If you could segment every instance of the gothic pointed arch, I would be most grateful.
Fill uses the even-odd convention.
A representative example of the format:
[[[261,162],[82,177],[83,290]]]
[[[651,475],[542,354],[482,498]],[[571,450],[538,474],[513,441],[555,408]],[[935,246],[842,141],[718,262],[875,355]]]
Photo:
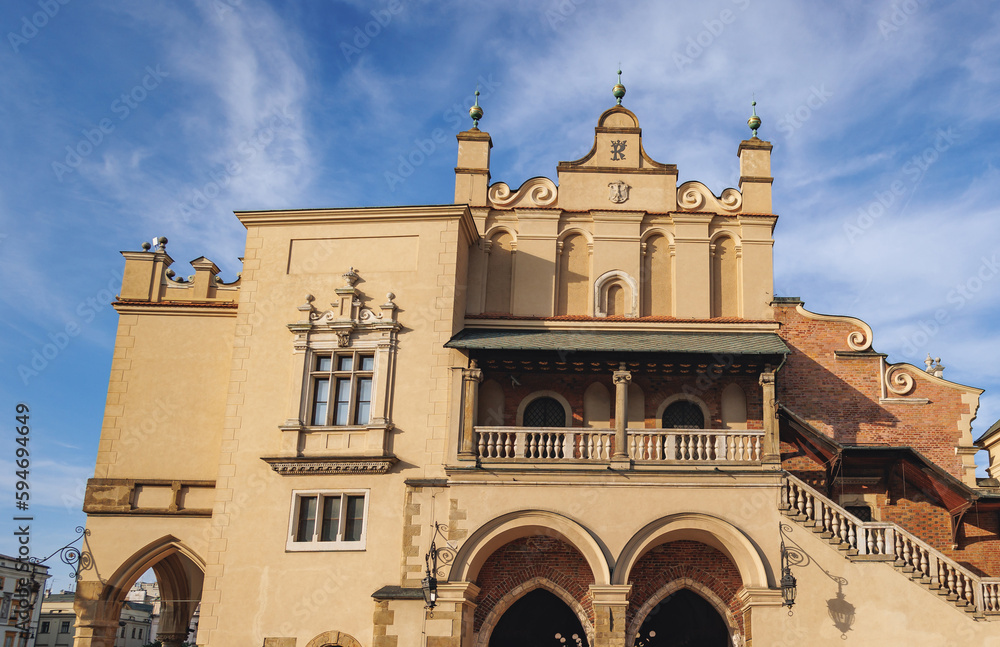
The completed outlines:
[[[545,577],[536,577],[523,583],[507,593],[497,602],[486,616],[477,634],[475,645],[479,647],[488,647],[494,629],[508,610],[528,594],[539,589],[547,591],[561,600],[575,615],[587,637],[589,646],[594,646],[594,627],[586,611],[577,599],[572,596],[565,588]]]

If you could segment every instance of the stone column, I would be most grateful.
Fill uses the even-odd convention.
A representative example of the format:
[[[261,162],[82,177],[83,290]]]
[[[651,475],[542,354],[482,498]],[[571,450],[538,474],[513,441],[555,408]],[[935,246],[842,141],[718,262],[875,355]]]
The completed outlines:
[[[590,585],[590,591],[594,607],[595,619],[595,633],[592,647],[625,647],[627,629],[625,617],[628,606],[628,597],[632,585],[618,585],[606,586]]]
[[[612,467],[628,469],[631,465],[628,454],[627,437],[628,405],[628,387],[631,380],[631,373],[625,369],[625,364],[621,363],[618,371],[613,372],[613,380],[616,390],[615,419],[615,449],[612,459]]]
[[[762,463],[767,464],[775,464],[780,466],[780,437],[777,410],[775,372],[769,368],[760,374],[759,382],[762,387],[764,437],[762,451]]]
[[[477,368],[476,360],[471,360],[470,368],[462,370],[463,382],[463,403],[461,448],[458,457],[463,460],[475,460],[474,440],[475,436],[474,428],[478,409],[478,387],[483,378],[483,371]]]

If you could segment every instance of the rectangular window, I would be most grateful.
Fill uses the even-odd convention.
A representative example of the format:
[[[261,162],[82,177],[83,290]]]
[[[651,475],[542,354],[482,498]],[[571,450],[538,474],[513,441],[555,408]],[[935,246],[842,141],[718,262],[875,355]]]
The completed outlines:
[[[45,634],[49,633],[50,626],[50,622],[48,621],[42,621],[40,626],[39,633],[45,633]]]
[[[335,426],[366,425],[370,422],[375,362],[375,354],[356,351],[315,356],[311,378],[310,422],[316,426]]]
[[[61,622],[59,633],[69,633],[70,623],[69,621],[65,621]]]
[[[368,490],[360,491],[345,491],[294,492],[289,537],[286,547],[293,551],[314,550],[364,550],[366,542],[366,526],[368,499]]]

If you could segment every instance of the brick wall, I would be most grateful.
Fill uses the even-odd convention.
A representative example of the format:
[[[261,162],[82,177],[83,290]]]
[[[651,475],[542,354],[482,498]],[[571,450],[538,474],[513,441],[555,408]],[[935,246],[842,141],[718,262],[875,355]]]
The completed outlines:
[[[825,466],[815,461],[791,443],[780,442],[781,467],[823,493],[826,491],[826,470]]]
[[[475,582],[480,588],[474,620],[474,630],[479,631],[485,618],[508,592],[517,586],[535,577],[543,577],[560,586],[581,604],[591,622],[594,623],[594,612],[588,587],[596,582],[592,572],[584,557],[574,548],[556,538],[538,535],[514,540],[495,551],[484,563]]]
[[[705,586],[726,602],[740,627],[740,632],[744,636],[741,604],[737,595],[743,585],[738,569],[727,556],[713,547],[694,541],[683,540],[671,542],[655,547],[638,560],[628,577],[632,587],[626,619],[626,626],[630,626],[638,610],[662,587],[679,578],[689,578]]]
[[[837,357],[834,351],[851,351],[846,342],[849,334],[861,329],[850,322],[812,320],[803,317],[790,307],[777,307],[775,311],[776,318],[782,325],[779,333],[793,352],[778,376],[777,389],[779,400],[818,429],[843,443],[870,443],[912,446],[961,480],[963,474],[961,458],[953,450],[962,438],[959,426],[962,415],[970,415],[970,405],[962,402],[963,391],[916,376],[914,389],[904,397],[911,399],[928,398],[931,404],[902,404],[880,403],[881,389],[879,355],[873,354],[868,357]]]

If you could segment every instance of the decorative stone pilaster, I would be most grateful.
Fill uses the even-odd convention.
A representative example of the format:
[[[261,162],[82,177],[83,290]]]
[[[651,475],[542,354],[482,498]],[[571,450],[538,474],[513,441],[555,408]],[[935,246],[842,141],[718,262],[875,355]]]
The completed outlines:
[[[615,449],[611,461],[611,468],[616,469],[631,469],[631,463],[628,455],[627,438],[628,400],[628,387],[631,380],[631,373],[625,369],[625,364],[621,363],[618,371],[613,372],[613,380],[616,390],[615,419]]]
[[[589,589],[593,603],[595,618],[595,638],[593,647],[625,647],[625,642],[627,629],[626,622],[626,613],[628,606],[628,597],[631,590],[631,585],[617,585],[607,586],[591,585]]]
[[[760,374],[759,382],[762,388],[763,414],[764,442],[762,450],[762,461],[765,465],[769,464],[780,465],[780,446],[779,425],[777,413],[776,390],[776,379],[774,370],[766,370]]]
[[[478,408],[478,389],[483,377],[483,371],[477,368],[476,360],[472,360],[469,368],[462,371],[463,383],[463,392],[462,434],[459,460],[475,460],[474,438],[476,434],[474,430]]]
[[[473,647],[474,612],[477,606],[475,601],[480,591],[478,586],[470,582],[449,582],[438,584],[437,606],[431,611],[427,611],[427,647]],[[442,621],[450,621],[450,630],[431,635],[433,625],[446,625]]]

